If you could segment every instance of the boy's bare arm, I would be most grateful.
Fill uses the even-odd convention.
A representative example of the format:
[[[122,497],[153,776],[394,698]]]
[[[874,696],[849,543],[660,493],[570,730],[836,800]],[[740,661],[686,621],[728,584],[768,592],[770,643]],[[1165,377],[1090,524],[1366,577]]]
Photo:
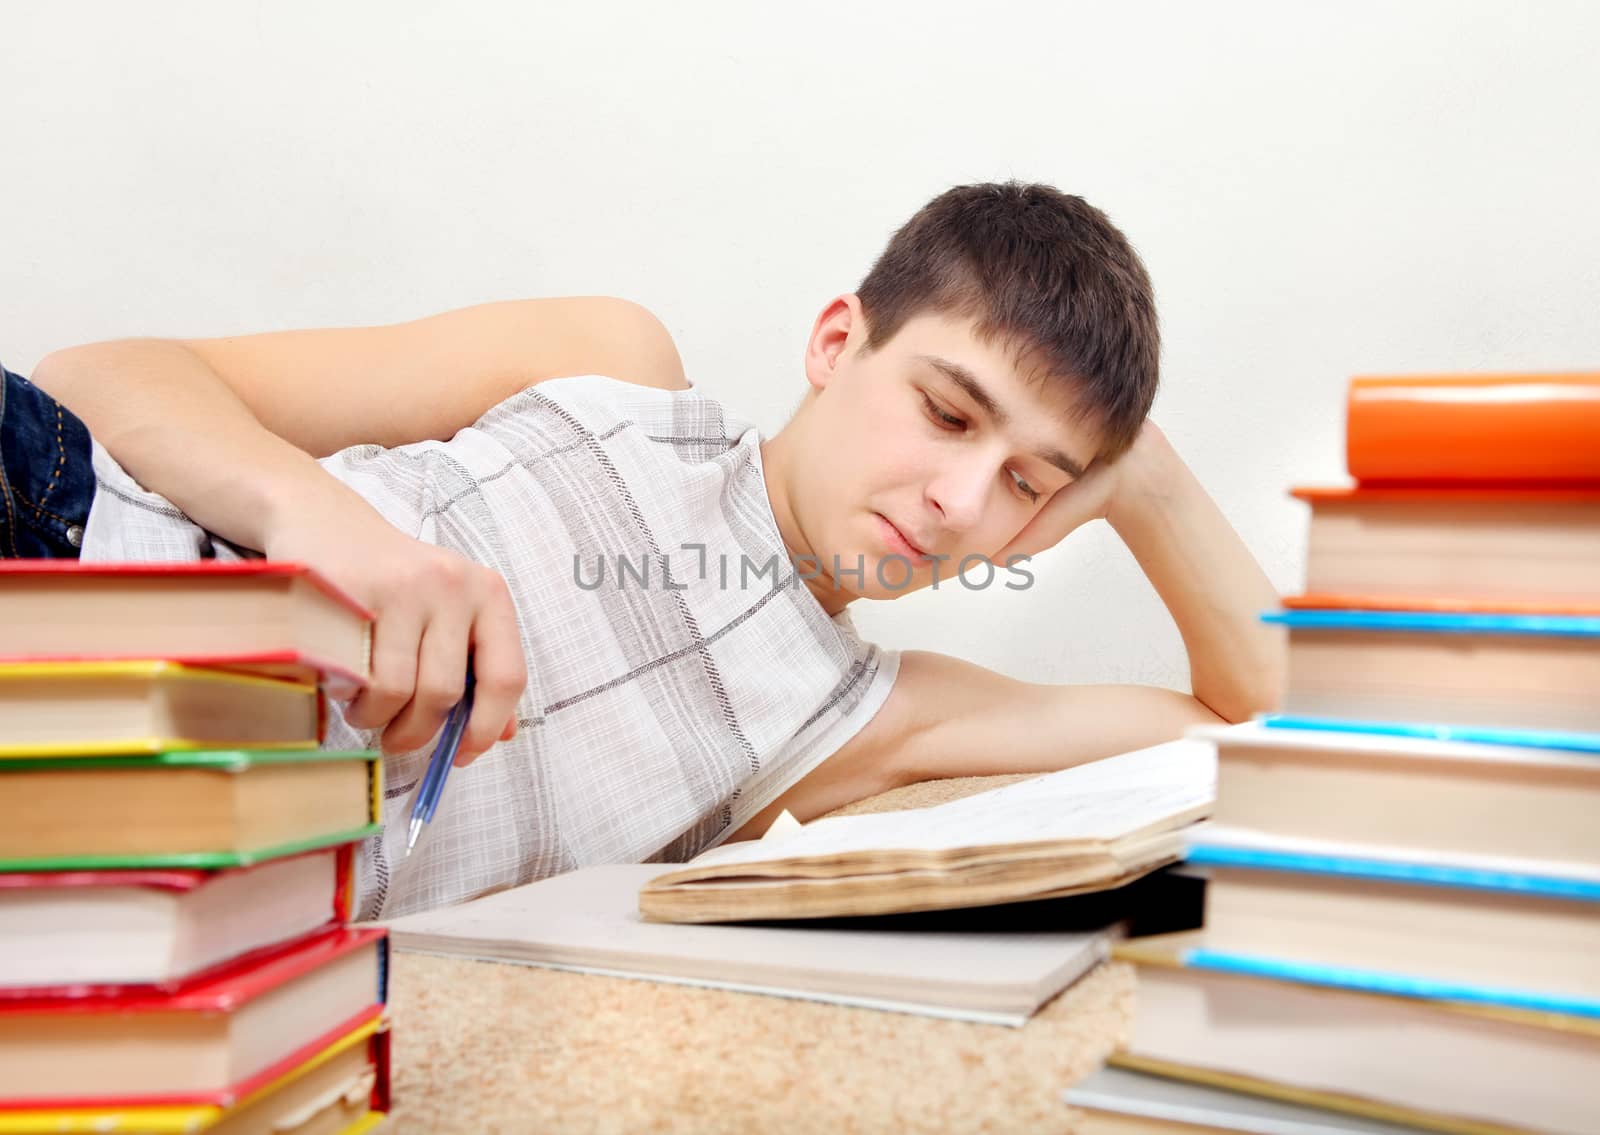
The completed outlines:
[[[514,709],[526,680],[515,615],[503,579],[454,553],[422,544],[395,529],[313,460],[351,444],[373,442],[389,445],[450,436],[516,391],[549,377],[598,372],[672,389],[686,385],[667,331],[645,310],[621,300],[578,297],[484,305],[391,327],[295,331],[210,340],[139,340],[92,344],[53,353],[37,366],[33,380],[83,418],[93,435],[143,484],[167,497],[203,526],[240,545],[317,567],[377,613],[372,685],[346,712],[356,727],[384,728],[383,745],[394,751],[425,745],[460,694],[469,642],[474,650],[478,683],[475,710],[460,751],[467,761],[514,728]]]
[[[1095,469],[1056,496],[994,560],[1042,551],[1090,519],[1107,519],[1126,542],[1177,622],[1189,655],[1193,694],[1138,685],[1061,685],[1024,682],[950,656],[917,651],[903,653],[898,677],[884,705],[860,733],[743,827],[736,838],[759,837],[783,808],[805,821],[868,795],[927,779],[1052,771],[1177,738],[1193,725],[1240,721],[1276,705],[1286,667],[1281,633],[1259,622],[1258,614],[1277,605],[1276,592],[1230,525],[1154,424],[1147,424],[1137,444],[1115,464]]]
[[[905,678],[912,726],[902,726],[890,764],[911,780],[1053,771],[1178,738],[1191,726],[1220,724],[1223,719],[1195,698],[1174,690],[1139,685],[1060,685],[1025,682],[951,656],[913,651],[903,656],[901,678]]]
[[[1106,518],[1133,554],[1175,620],[1187,649],[1192,695],[1225,721],[1238,722],[1278,706],[1287,665],[1284,631],[1261,622],[1260,615],[1279,606],[1277,591],[1223,514],[1157,427],[1149,424],[1126,459]]]
[[[886,702],[857,735],[750,821],[733,838],[758,838],[784,808],[804,822],[864,797],[907,784],[941,778],[1048,772],[1178,738],[1192,725],[1221,723],[1221,719],[1193,697],[1168,689],[1131,685],[1055,685],[1024,682],[966,661],[934,652],[910,651],[902,655],[899,673]]]
[[[1278,595],[1247,547],[1158,427],[1147,421],[1135,445],[1112,465],[1091,467],[1085,477],[1057,493],[1034,520],[996,559],[1000,562],[1013,553],[1034,554],[1053,545],[1079,525],[1096,518],[1107,520],[1131,551],[1175,620],[1187,650],[1192,696],[1222,719],[1235,723],[1277,706],[1286,670],[1286,653],[1282,630],[1261,623],[1259,615],[1278,606]]]

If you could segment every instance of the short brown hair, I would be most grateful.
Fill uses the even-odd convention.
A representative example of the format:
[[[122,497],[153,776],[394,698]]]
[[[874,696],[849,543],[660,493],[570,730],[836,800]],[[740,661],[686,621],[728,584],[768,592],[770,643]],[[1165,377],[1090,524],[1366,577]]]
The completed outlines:
[[[1011,182],[956,186],[933,199],[899,229],[857,290],[867,321],[866,351],[886,345],[909,319],[929,311],[975,319],[977,335],[986,342],[1002,341],[1031,364],[1030,371],[1069,383],[1081,413],[1094,419],[1102,434],[1101,457],[1114,459],[1132,443],[1151,408],[1159,380],[1159,329],[1149,275],[1128,240],[1101,211],[1048,185]]]

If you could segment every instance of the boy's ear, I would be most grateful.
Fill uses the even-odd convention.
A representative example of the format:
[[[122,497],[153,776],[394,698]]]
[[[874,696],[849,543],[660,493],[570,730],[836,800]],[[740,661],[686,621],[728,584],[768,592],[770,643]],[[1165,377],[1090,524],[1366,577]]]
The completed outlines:
[[[813,388],[820,390],[831,382],[847,349],[854,350],[865,337],[865,323],[859,299],[853,294],[843,294],[829,301],[816,318],[805,352],[804,363],[807,380]]]

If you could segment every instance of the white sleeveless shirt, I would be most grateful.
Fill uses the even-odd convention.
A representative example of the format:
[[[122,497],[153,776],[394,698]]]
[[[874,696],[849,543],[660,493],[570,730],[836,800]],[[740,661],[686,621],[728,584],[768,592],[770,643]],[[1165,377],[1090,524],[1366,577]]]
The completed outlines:
[[[405,808],[429,756],[426,749],[385,758],[388,827],[361,849],[356,906],[360,918],[393,917],[591,864],[687,859],[733,832],[857,733],[885,701],[898,669],[899,654],[860,640],[846,612],[831,619],[796,576],[767,497],[756,429],[697,388],[668,392],[597,375],[547,380],[502,403],[448,442],[353,447],[321,462],[401,530],[500,571],[515,602],[529,674],[516,736],[453,773],[433,823],[411,858],[403,860]],[[240,557],[241,551],[203,531],[162,497],[145,491],[96,443],[97,492],[82,550],[85,560],[162,561]],[[376,747],[376,734],[350,728],[334,705],[325,744],[335,748]]]

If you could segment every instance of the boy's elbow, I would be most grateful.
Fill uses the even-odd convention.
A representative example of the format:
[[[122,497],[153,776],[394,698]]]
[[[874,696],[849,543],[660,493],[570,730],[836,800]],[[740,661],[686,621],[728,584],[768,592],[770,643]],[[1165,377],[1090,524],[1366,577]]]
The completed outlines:
[[[660,318],[642,305],[624,299],[615,299],[618,309],[616,321],[620,339],[628,351],[635,373],[624,376],[640,383],[667,389],[685,389],[688,385],[682,360],[670,332]]]
[[[96,379],[104,374],[105,344],[89,344],[56,350],[43,357],[28,376],[30,382],[94,428],[97,388],[105,391],[107,384]]]
[[[1257,715],[1275,712],[1280,702],[1280,691],[1276,677],[1265,676],[1254,686],[1229,692],[1227,696],[1210,695],[1206,696],[1194,695],[1195,701],[1220,724],[1239,724],[1250,720]]]
[[[1221,712],[1206,700],[1196,695],[1190,695],[1189,702],[1193,704],[1189,706],[1182,725],[1185,730],[1189,727],[1203,725],[1204,726],[1235,723],[1225,712]]]
[[[601,367],[609,376],[638,384],[679,390],[688,386],[679,353],[668,329],[660,318],[642,304],[616,296],[598,296],[559,301],[570,305],[583,329],[581,342],[587,367]]]
[[[70,378],[85,348],[71,347],[51,352],[39,361],[28,377],[30,382],[59,401],[65,402],[63,395],[70,382]]]
[[[1256,637],[1253,644],[1258,647],[1223,674],[1195,675],[1194,698],[1224,723],[1237,724],[1251,720],[1254,716],[1276,712],[1281,706],[1287,681],[1288,664],[1286,643],[1279,632]]]
[[[50,352],[39,361],[28,378],[33,384],[70,408],[72,396],[93,387],[117,358],[124,354],[130,344],[139,341],[106,341],[66,347]]]
[[[1216,706],[1196,698],[1196,702],[1208,718],[1200,724],[1213,725],[1234,725],[1250,720],[1254,712],[1247,708],[1247,703],[1222,703]]]
[[[145,375],[160,374],[170,365],[173,351],[184,351],[182,344],[170,340],[148,339],[126,339],[91,343],[63,348],[49,353],[37,363],[29,380],[79,418],[106,448],[120,457],[119,439],[148,425],[154,413],[142,403],[139,393]]]
[[[84,421],[97,434],[104,423],[98,410],[104,396],[111,394],[113,387],[104,379],[110,369],[117,343],[93,343],[59,349],[44,356],[29,375],[29,381]]]

